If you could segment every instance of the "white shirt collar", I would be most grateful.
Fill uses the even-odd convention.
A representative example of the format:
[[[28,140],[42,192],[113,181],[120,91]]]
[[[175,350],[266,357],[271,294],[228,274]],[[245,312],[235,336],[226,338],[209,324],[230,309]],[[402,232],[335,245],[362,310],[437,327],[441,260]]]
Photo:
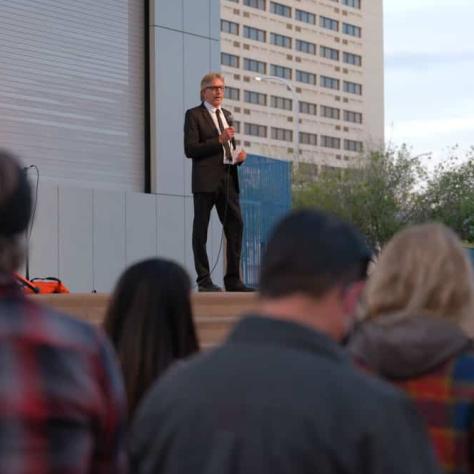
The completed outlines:
[[[215,107],[211,104],[206,101],[204,101],[204,105],[209,112],[211,113],[215,113],[217,109],[221,110],[221,114],[222,113],[222,109],[219,107]]]

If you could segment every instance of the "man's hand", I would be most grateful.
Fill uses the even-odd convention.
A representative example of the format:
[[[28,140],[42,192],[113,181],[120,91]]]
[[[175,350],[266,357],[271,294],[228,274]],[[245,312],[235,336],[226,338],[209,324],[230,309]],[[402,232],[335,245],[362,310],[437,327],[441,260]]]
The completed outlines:
[[[236,164],[242,163],[246,160],[247,156],[247,153],[243,150],[241,150],[237,156],[236,160]]]
[[[224,143],[231,140],[234,136],[235,134],[235,130],[233,127],[229,127],[224,130],[220,136],[219,134],[219,143],[223,144]]]

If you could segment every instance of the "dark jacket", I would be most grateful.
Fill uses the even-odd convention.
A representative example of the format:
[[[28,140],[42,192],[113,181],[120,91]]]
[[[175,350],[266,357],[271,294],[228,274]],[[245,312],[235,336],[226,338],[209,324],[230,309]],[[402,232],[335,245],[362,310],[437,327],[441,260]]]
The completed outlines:
[[[239,323],[228,340],[221,348],[202,354],[164,376],[153,388],[139,410],[132,430],[131,449],[133,472],[140,474],[316,474],[419,474],[438,473],[433,454],[422,425],[407,398],[389,385],[355,370],[339,346],[323,334],[293,323],[261,317],[250,316]]]
[[[239,192],[239,187],[237,165],[223,165],[223,149],[222,144],[218,141],[219,134],[211,117],[204,104],[202,104],[186,111],[184,127],[184,148],[186,157],[192,159],[192,192],[215,192],[226,172],[230,172],[237,192]],[[231,113],[223,108],[222,111],[228,123],[231,121]]]
[[[445,473],[460,474],[474,473],[474,353],[472,341],[456,324],[443,319],[427,316],[419,316],[407,317],[403,315],[392,314],[380,316],[361,325],[350,340],[349,349],[353,356],[362,366],[388,380],[407,392],[414,402],[425,420],[438,458]]]

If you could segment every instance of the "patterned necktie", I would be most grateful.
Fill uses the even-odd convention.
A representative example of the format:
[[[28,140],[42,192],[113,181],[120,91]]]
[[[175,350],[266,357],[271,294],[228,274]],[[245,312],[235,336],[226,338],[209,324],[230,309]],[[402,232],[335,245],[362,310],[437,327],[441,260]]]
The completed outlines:
[[[225,155],[226,161],[232,161],[232,155],[229,143],[230,142],[226,141],[223,144],[225,152]],[[221,133],[225,132],[224,131],[224,128],[221,116],[221,112],[220,109],[216,109],[216,114],[219,127]]]

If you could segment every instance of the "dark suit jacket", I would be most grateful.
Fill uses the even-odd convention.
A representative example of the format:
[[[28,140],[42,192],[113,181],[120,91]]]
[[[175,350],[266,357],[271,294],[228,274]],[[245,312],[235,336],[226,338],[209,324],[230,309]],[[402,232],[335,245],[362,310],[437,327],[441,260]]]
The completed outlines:
[[[341,349],[325,335],[294,323],[253,316],[240,320],[226,344],[216,350],[206,352],[169,371],[153,386],[137,414],[131,437],[131,453],[135,474],[415,474],[440,474],[429,441],[414,407],[400,391],[355,369]]]
[[[192,159],[192,192],[214,192],[227,171],[227,167],[223,163],[223,148],[218,139],[219,134],[209,113],[204,104],[202,104],[186,111],[184,127],[184,147],[186,157]],[[239,192],[238,174],[236,166],[230,165],[230,171],[237,192]],[[222,109],[225,117],[229,124],[231,114],[229,111]]]

